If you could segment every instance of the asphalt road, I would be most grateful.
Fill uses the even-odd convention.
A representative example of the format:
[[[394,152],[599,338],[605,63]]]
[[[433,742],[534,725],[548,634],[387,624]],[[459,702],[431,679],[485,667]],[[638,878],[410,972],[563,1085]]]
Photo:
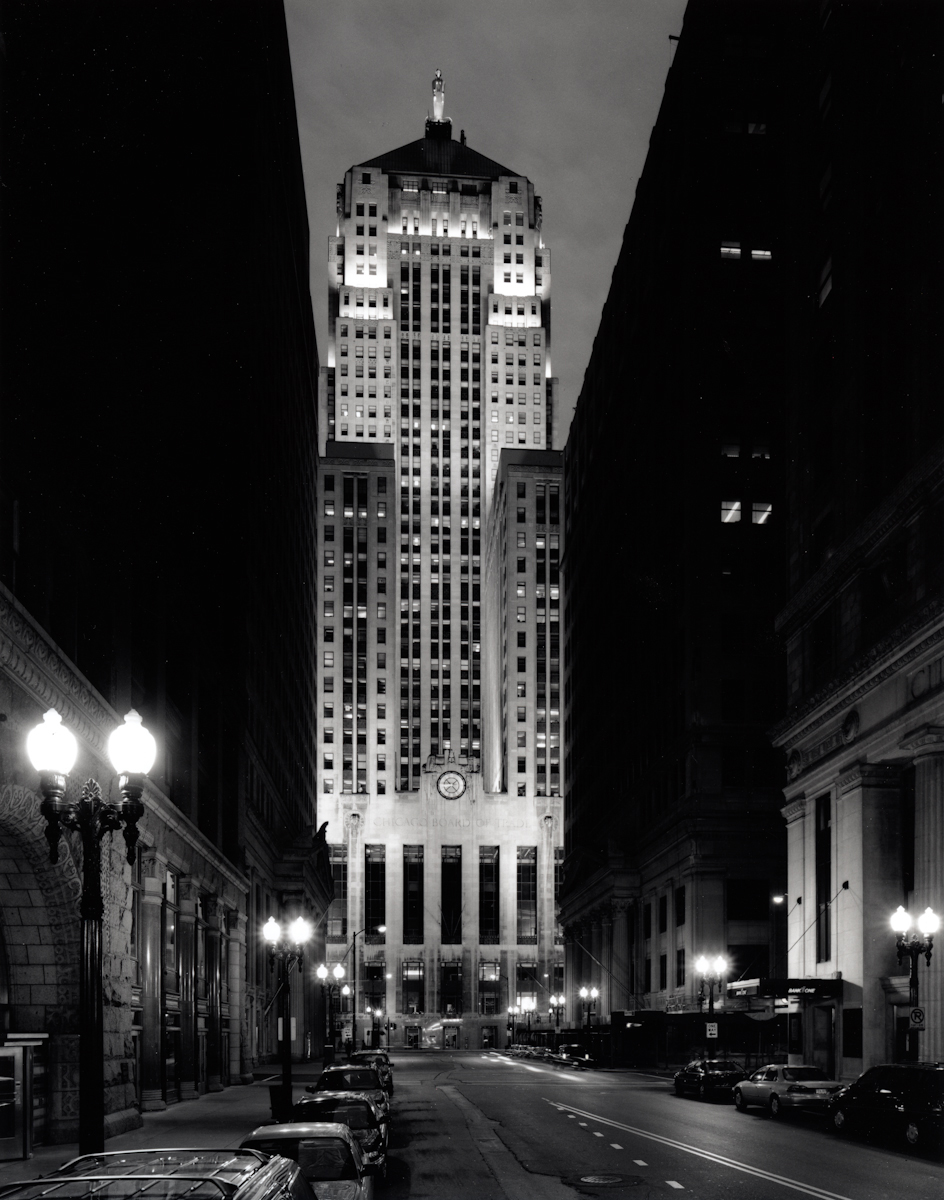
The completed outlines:
[[[410,1055],[393,1053],[396,1086],[390,1152],[390,1175],[385,1200],[419,1200],[423,1197],[480,1200],[572,1200],[576,1195],[643,1197],[683,1193],[711,1200],[787,1200],[798,1195],[833,1200],[938,1200],[944,1193],[944,1161],[930,1154],[919,1155],[890,1144],[836,1138],[820,1119],[803,1115],[775,1121],[760,1113],[738,1114],[731,1103],[675,1097],[670,1080],[637,1072],[574,1072],[532,1061],[474,1052]]]

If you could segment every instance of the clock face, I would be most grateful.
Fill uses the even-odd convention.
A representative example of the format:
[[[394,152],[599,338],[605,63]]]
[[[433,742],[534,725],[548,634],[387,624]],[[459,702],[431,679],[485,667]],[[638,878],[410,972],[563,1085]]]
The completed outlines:
[[[457,771],[447,770],[438,776],[437,785],[438,790],[445,799],[457,799],[461,797],[466,789],[466,781],[463,775]]]

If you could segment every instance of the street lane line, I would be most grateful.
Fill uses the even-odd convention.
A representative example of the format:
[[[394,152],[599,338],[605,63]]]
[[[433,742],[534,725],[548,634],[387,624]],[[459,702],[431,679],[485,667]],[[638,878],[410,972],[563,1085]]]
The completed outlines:
[[[602,1138],[604,1134],[600,1132],[594,1131],[594,1136]]]
[[[648,1165],[646,1161],[636,1159],[638,1160],[633,1160],[635,1165],[643,1166],[644,1167]]]
[[[611,1148],[617,1149],[618,1150],[622,1150],[623,1148],[620,1144],[614,1143],[610,1143]]]
[[[596,1122],[631,1133],[657,1143],[688,1153],[706,1160],[785,1187],[820,1200],[853,1200],[850,1197],[795,1180],[740,1161],[639,1128],[621,1123],[597,1114],[573,1108],[571,1115],[588,1117]],[[563,1111],[564,1106],[545,1097],[546,1102]]]
[[[678,1189],[684,1190],[683,1185],[677,1181],[671,1180],[666,1180],[667,1185],[673,1188]]]

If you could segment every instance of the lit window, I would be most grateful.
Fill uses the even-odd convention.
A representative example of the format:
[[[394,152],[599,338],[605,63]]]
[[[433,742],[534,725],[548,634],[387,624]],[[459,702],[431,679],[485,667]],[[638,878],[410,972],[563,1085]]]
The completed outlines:
[[[772,257],[772,252],[767,249],[751,249],[751,259],[754,261],[771,261]]]
[[[721,507],[721,518],[723,523],[736,523],[741,521],[741,502],[737,500],[723,500]]]
[[[527,618],[527,613],[526,606],[517,606],[517,622],[525,622]]]
[[[739,444],[731,442],[727,442],[722,444],[721,452],[723,457],[734,458],[739,458],[740,449]]]
[[[754,501],[752,505],[752,524],[763,524],[767,523],[772,511],[772,504],[760,501]]]
[[[741,255],[740,243],[732,241],[723,241],[721,244],[721,257],[724,259],[740,259]]]
[[[754,459],[769,460],[770,456],[769,448],[763,444],[755,444],[752,448],[751,458]]]

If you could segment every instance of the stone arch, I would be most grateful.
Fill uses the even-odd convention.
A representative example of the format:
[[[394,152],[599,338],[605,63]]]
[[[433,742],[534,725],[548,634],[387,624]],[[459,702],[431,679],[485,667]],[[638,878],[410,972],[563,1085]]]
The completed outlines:
[[[82,882],[67,839],[60,843],[59,863],[50,864],[39,797],[29,789],[13,783],[0,787],[0,927],[9,993],[11,1029],[18,1032],[78,1033],[79,940],[79,902]]]

